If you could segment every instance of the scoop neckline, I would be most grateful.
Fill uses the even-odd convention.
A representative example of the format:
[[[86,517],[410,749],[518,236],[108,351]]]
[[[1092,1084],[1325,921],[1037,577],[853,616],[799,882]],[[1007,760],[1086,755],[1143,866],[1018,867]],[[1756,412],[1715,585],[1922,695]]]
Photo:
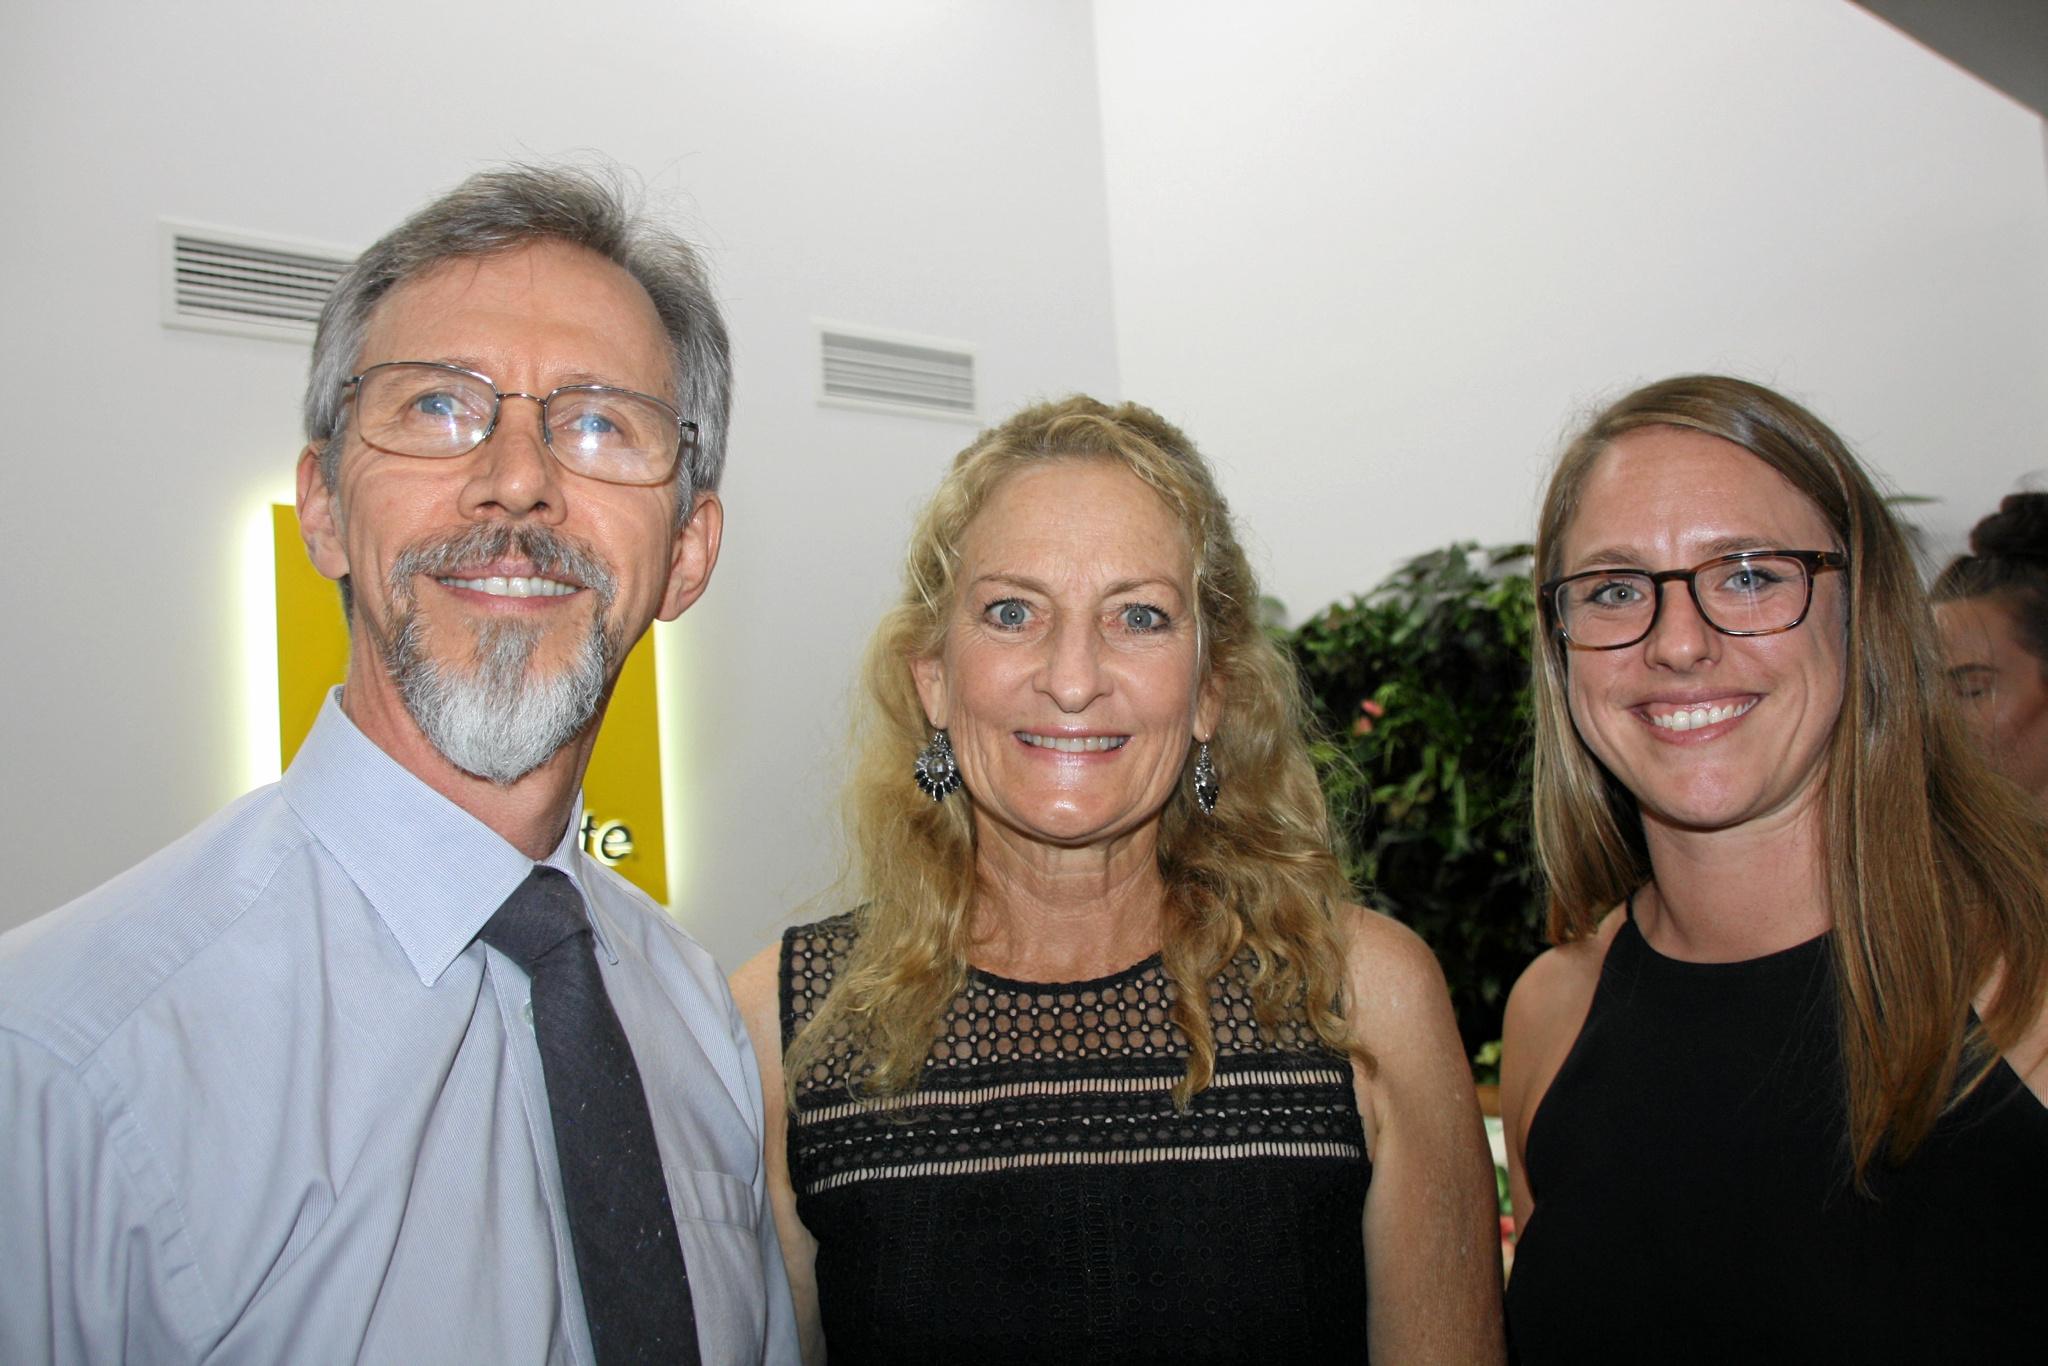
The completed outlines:
[[[1063,991],[1080,991],[1118,985],[1159,966],[1162,960],[1162,953],[1155,951],[1134,964],[1098,977],[1071,981],[1033,981],[1006,977],[969,964],[967,970],[971,978],[985,985],[1000,989],[1034,992]]]

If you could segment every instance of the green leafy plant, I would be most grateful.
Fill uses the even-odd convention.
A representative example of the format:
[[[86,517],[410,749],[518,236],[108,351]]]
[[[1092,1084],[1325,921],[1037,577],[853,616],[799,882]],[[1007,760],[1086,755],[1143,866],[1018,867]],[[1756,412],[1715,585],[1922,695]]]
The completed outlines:
[[[1295,654],[1324,733],[1313,752],[1347,842],[1347,872],[1365,900],[1410,925],[1434,949],[1445,971],[1468,1057],[1500,1037],[1506,992],[1543,945],[1541,893],[1531,864],[1527,754],[1531,725],[1528,660],[1536,628],[1527,545],[1485,547],[1465,542],[1411,559],[1371,592],[1331,608],[1282,637]]]

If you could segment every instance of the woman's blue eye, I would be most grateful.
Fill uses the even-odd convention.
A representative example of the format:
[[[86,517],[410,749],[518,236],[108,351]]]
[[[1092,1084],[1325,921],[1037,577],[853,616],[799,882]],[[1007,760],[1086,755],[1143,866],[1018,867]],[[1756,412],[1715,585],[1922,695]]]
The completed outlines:
[[[1011,598],[990,603],[984,610],[984,618],[1000,629],[1013,630],[1020,629],[1030,619],[1030,610],[1021,602]]]
[[[1133,631],[1148,632],[1160,630],[1169,624],[1169,619],[1161,609],[1144,604],[1132,604],[1122,609],[1120,615],[1125,627]]]
[[[1598,606],[1621,607],[1630,605],[1644,596],[1641,585],[1630,579],[1615,579],[1591,585],[1585,596],[1588,602]]]
[[[1753,594],[1765,591],[1784,581],[1781,576],[1766,567],[1751,565],[1744,565],[1731,574],[1725,586],[1734,591]]]

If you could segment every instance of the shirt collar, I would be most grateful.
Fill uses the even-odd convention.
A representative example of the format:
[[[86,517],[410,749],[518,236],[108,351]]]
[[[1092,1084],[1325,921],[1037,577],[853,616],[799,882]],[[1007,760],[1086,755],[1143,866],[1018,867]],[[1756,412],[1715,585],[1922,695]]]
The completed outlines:
[[[281,783],[285,800],[356,885],[390,930],[424,985],[432,986],[469,945],[494,912],[528,876],[536,864],[490,828],[428,786],[364,735],[341,709],[339,688],[331,692]],[[589,906],[577,836],[583,806],[579,793],[560,842],[543,862],[569,875]],[[593,928],[608,957],[613,954],[594,918]]]

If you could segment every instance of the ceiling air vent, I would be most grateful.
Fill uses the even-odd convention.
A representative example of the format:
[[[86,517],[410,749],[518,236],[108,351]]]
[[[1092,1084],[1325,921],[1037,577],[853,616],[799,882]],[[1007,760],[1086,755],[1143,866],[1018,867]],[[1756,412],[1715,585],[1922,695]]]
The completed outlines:
[[[165,326],[303,342],[312,340],[320,310],[338,279],[354,261],[349,251],[320,244],[260,237],[163,219],[162,317]]]
[[[973,349],[964,343],[819,322],[822,367],[820,401],[831,405],[978,422]]]

